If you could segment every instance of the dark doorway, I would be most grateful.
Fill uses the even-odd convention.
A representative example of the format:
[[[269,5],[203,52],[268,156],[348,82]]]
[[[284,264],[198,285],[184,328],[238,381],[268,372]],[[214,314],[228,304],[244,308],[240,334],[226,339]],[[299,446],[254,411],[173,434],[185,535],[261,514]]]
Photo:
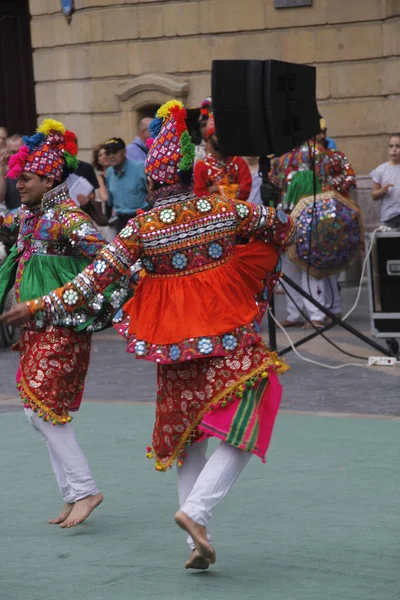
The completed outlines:
[[[24,134],[33,132],[36,126],[36,115],[31,42],[30,31],[30,18],[28,0],[0,0],[0,126],[6,126],[9,134],[18,133]]]

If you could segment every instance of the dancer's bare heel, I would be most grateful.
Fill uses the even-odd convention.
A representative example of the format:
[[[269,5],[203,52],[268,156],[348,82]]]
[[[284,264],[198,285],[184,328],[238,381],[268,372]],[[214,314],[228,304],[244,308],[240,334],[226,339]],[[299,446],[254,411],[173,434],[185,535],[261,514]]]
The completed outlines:
[[[179,510],[175,516],[176,523],[189,534],[192,538],[198,551],[200,556],[211,564],[215,563],[216,559],[216,552],[212,545],[208,542],[206,528],[192,520],[192,519],[181,510]]]
[[[200,555],[200,554],[196,547],[192,552],[189,558],[185,564],[185,569],[207,570],[209,568],[210,564],[209,560]]]

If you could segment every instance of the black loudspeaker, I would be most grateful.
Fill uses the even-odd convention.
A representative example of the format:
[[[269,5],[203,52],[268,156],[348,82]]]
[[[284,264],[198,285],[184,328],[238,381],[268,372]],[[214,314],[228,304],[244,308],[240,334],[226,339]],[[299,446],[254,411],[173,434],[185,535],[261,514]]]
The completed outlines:
[[[218,139],[224,155],[263,156],[272,154],[278,157],[320,132],[319,117],[316,101],[316,71],[314,67],[272,60],[265,61],[255,60],[215,60],[212,64],[212,87],[213,109]]]
[[[400,231],[393,230],[386,232],[377,232],[372,240],[371,234],[366,236],[367,248],[373,243],[372,249],[369,260],[368,276],[371,324],[372,333],[377,337],[390,338],[400,337]]]

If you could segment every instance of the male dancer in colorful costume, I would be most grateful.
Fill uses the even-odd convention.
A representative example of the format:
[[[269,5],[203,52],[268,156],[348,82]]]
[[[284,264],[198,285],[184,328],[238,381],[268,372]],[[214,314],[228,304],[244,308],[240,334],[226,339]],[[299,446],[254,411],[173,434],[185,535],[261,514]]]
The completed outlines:
[[[314,140],[310,141],[283,155],[275,161],[270,176],[271,181],[281,190],[281,200],[283,208],[287,213],[291,212],[300,198],[313,195],[314,191],[318,193],[334,189],[347,198],[356,185],[356,176],[346,156],[338,150],[331,150]],[[334,275],[321,279],[317,279],[306,272],[284,255],[283,260],[283,272],[294,281],[321,304],[327,307],[334,313],[340,316],[341,312],[341,302],[338,284],[338,275]],[[317,327],[322,327],[325,319],[325,314],[289,286],[290,297],[286,296],[288,317],[281,324],[286,327],[302,325],[302,319],[299,307],[304,306],[309,315],[312,325],[306,324],[304,328]],[[321,118],[321,127],[325,124]],[[315,179],[312,171],[315,167]]]
[[[86,307],[88,300],[119,278],[139,257],[146,273],[139,283],[134,296],[124,307],[125,318],[118,328],[126,335],[128,350],[140,358],[157,362],[158,387],[153,444],[148,450],[148,457],[154,457],[157,471],[165,471],[177,460],[180,509],[175,517],[178,525],[189,533],[188,542],[192,551],[186,568],[206,568],[215,561],[215,551],[206,533],[213,508],[228,492],[253,453],[264,461],[281,397],[277,374],[287,368],[261,341],[258,322],[280,274],[279,249],[293,242],[295,230],[290,218],[280,211],[216,195],[197,197],[190,191],[194,148],[186,127],[186,112],[181,103],[174,100],[162,105],[149,128],[154,140],[145,163],[150,192],[151,210],[129,221],[114,242],[101,250],[95,261],[70,283],[41,298],[15,307],[5,318],[9,323],[41,318],[65,318]],[[222,441],[207,462],[206,456],[207,439],[212,436]],[[234,244],[238,236],[252,238],[248,244],[238,247]]]
[[[17,179],[17,187],[21,195],[22,207],[17,215],[10,215],[0,220],[0,229],[18,234],[17,242],[0,270],[0,313],[3,308],[7,294],[14,293],[17,302],[25,302],[47,293],[70,280],[89,264],[104,243],[90,219],[69,197],[65,183],[60,184],[64,172],[77,166],[77,147],[75,134],[66,130],[63,124],[52,119],[46,119],[33,136],[24,138],[24,146],[10,159],[8,176]],[[100,294],[92,295],[85,307],[72,315],[56,313],[46,323],[39,313],[36,321],[25,325],[22,329],[19,343],[20,365],[17,377],[18,385],[28,419],[34,428],[45,437],[57,482],[65,504],[59,516],[49,522],[65,528],[74,526],[83,521],[103,499],[92,476],[88,463],[77,442],[72,428],[70,412],[79,410],[90,356],[91,342],[91,331],[103,328],[127,296],[125,289],[107,289],[107,294],[115,308]],[[71,290],[64,299],[67,304],[73,303],[77,293]]]

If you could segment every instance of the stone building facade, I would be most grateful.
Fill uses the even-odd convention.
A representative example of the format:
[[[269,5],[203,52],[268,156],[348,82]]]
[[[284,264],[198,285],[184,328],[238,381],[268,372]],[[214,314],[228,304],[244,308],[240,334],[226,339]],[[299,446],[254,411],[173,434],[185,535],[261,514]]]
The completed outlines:
[[[313,0],[311,7],[274,8],[274,0],[75,0],[75,11],[69,26],[61,11],[59,0],[29,0],[37,112],[40,117],[50,114],[63,120],[72,129],[78,131],[83,157],[95,145],[111,135],[118,135],[129,141],[134,135],[138,119],[171,96],[180,98],[190,106],[197,106],[210,92],[210,67],[213,58],[274,59],[317,65],[318,107],[327,121],[329,133],[349,157],[358,173],[365,173],[385,159],[387,134],[400,128],[400,0]]]

